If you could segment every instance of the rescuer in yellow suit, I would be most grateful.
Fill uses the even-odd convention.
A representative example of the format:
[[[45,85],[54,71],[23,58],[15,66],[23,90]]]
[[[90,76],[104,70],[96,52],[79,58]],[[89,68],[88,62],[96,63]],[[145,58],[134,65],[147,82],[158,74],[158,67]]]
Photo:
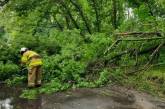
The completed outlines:
[[[20,52],[22,56],[21,61],[21,63],[26,65],[28,69],[28,86],[29,88],[40,87],[41,85],[42,68],[41,68],[43,63],[42,62],[41,56],[37,53],[33,51],[29,50],[27,50],[29,49],[24,47],[22,48],[21,48]]]

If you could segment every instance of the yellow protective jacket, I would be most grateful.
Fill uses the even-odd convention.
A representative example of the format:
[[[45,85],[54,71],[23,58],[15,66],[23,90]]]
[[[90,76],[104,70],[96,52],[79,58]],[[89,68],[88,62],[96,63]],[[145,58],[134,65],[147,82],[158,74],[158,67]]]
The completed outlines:
[[[41,59],[40,55],[33,51],[27,50],[29,51],[26,51],[23,55],[21,59],[21,62],[24,63],[29,67],[38,66],[43,64]]]

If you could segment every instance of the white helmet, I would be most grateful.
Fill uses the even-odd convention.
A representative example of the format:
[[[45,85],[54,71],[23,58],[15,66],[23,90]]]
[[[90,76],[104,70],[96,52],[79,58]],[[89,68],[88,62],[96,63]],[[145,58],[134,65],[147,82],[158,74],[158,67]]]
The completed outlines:
[[[23,46],[20,50],[21,53],[25,52],[29,49],[28,48],[24,47]]]

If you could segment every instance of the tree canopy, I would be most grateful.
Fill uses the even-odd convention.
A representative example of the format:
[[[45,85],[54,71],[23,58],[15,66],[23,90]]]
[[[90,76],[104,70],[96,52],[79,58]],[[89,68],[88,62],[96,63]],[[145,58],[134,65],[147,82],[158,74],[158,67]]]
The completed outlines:
[[[165,27],[161,24],[164,23],[165,13],[165,2],[162,0],[104,0],[38,0],[40,1],[34,0],[1,0],[0,4],[1,6],[1,11],[0,15],[1,19],[0,23],[3,28],[9,33],[13,36],[18,36],[22,33],[27,33],[33,35],[37,35],[41,36],[46,34],[43,33],[47,33],[48,36],[51,29],[59,29],[61,32],[65,29],[73,30],[71,29],[79,29],[83,35],[87,33],[92,34],[98,32],[108,32],[110,33],[116,30],[122,31],[123,27],[127,27],[127,31],[131,30],[148,31],[163,31]],[[154,28],[150,28],[151,25]]]

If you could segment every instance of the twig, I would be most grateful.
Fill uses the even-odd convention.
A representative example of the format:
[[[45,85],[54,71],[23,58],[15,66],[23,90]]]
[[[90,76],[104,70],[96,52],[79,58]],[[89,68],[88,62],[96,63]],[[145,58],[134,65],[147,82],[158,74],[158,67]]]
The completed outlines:
[[[104,55],[109,51],[117,44],[118,44],[119,40],[119,39],[115,41],[104,53]]]
[[[155,51],[151,54],[150,59],[146,65],[145,64],[144,68],[149,65],[152,61],[154,57],[159,51],[164,44],[164,42],[163,42],[154,50]]]
[[[164,42],[162,42],[154,51],[151,55],[150,57],[151,57],[149,61],[149,62],[146,63],[143,68],[140,69],[132,72],[129,72],[129,74],[132,74],[138,72],[143,71],[143,72],[148,70],[148,69],[152,67],[153,66],[149,64],[152,62],[152,61],[154,57],[159,51],[164,44]]]

